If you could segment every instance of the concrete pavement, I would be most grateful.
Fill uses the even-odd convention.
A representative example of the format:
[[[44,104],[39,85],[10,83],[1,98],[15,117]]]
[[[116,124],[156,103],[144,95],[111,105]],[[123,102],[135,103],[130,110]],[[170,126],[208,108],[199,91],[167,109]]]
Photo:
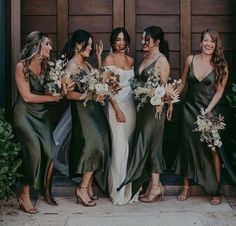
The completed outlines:
[[[98,199],[96,207],[86,208],[81,205],[77,205],[74,197],[56,197],[60,205],[56,207],[48,206],[41,198],[37,203],[37,207],[41,211],[36,215],[30,215],[18,210],[15,200],[13,200],[7,204],[8,206],[2,207],[0,211],[0,225],[3,226],[155,226],[208,226],[236,226],[236,198],[234,197],[225,199],[224,197],[220,206],[213,206],[209,203],[210,197],[208,196],[197,196],[191,197],[184,202],[177,201],[176,196],[168,196],[162,201],[158,201],[151,204],[147,204],[139,202],[122,206],[113,206],[108,197]]]

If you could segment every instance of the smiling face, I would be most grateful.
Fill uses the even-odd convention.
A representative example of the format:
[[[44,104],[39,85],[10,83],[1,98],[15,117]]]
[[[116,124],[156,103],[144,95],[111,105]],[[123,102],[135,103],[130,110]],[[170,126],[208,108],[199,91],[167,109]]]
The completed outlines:
[[[44,41],[42,43],[41,50],[41,54],[42,58],[49,58],[51,50],[52,50],[52,47],[51,42],[48,37],[45,37]]]
[[[202,40],[200,44],[201,46],[202,52],[207,55],[213,55],[214,52],[216,47],[216,43],[212,38],[209,33],[205,33]]]
[[[127,44],[123,33],[121,32],[120,32],[117,37],[114,44],[114,49],[119,52],[120,51],[125,51],[125,50],[127,46]]]

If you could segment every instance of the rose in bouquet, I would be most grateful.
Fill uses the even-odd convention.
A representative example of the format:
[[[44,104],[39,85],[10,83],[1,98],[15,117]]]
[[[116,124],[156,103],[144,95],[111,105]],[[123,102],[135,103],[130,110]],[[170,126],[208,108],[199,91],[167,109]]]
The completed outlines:
[[[204,110],[202,108],[201,110],[201,114],[197,115],[197,121],[194,123],[198,126],[192,131],[196,132],[200,132],[200,141],[202,142],[206,142],[208,147],[213,151],[216,151],[216,147],[220,148],[222,145],[221,137],[220,136],[219,131],[225,129],[226,124],[224,122],[224,117],[220,114],[215,113],[211,112],[207,114],[204,114]]]
[[[100,72],[96,69],[92,69],[89,74],[85,74],[84,76],[78,75],[73,76],[72,79],[77,85],[79,89],[82,94],[81,99],[85,100],[84,101],[84,105],[85,107],[88,100],[92,100],[94,95],[98,96],[97,97],[96,101],[99,101],[99,97],[103,97],[110,98],[114,95],[120,90],[119,81],[119,76],[115,74],[108,68],[103,67]],[[101,102],[104,104],[104,101]]]
[[[141,81],[137,79],[134,80],[131,85],[131,88],[132,86],[135,97],[135,98],[138,102],[137,109],[137,111],[141,110],[139,109],[144,106],[144,104],[148,102],[155,107],[156,110],[155,117],[156,118],[160,119],[161,114],[163,105],[166,103],[175,103],[179,101],[179,95],[177,91],[177,87],[181,82],[181,80],[176,81],[176,80],[172,83],[162,84],[161,86],[160,80],[160,76],[159,72],[153,69],[152,69],[148,72],[149,76],[146,82]]]
[[[68,72],[65,69],[68,62],[67,57],[66,59],[65,55],[61,55],[61,58],[57,60],[48,62],[49,69],[47,75],[46,73],[45,82],[44,89],[45,87],[45,92],[50,94],[54,96],[66,94],[66,88],[65,86],[70,77]]]

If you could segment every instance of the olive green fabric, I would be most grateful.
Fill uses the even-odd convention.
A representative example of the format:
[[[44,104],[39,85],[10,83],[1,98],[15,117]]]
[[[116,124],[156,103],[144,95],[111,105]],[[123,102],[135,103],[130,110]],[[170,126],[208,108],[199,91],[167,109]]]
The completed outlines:
[[[155,118],[155,107],[148,102],[141,107],[139,112],[137,112],[136,125],[134,140],[134,147],[126,179],[118,189],[119,190],[126,184],[132,181],[132,187],[133,195],[137,192],[145,181],[149,179],[152,173],[163,173],[166,167],[162,151],[162,144],[164,128],[165,114],[165,109],[163,109],[160,119]],[[155,67],[156,60],[143,70],[139,76],[139,79],[146,83],[149,76],[149,71]]]
[[[95,179],[98,185],[102,189],[103,193],[107,191],[107,181],[109,161],[109,154],[111,149],[110,132],[109,127],[106,116],[104,110],[104,106],[97,102],[91,100],[87,102],[86,106],[83,105],[83,101],[71,101],[72,123],[72,133],[70,150],[69,157],[69,171],[70,177],[80,176],[84,173],[90,171],[95,171]],[[86,72],[81,69],[81,74],[76,76],[86,76]],[[75,91],[80,92],[80,88],[76,87]]]
[[[18,95],[14,108],[14,117],[13,121],[14,125],[14,130],[18,139],[21,143],[23,147],[22,156],[22,171],[24,178],[24,183],[28,184],[36,190],[43,192],[45,191],[46,183],[46,179],[47,171],[52,160],[52,153],[54,145],[50,128],[48,111],[43,103],[26,103],[19,94]],[[43,77],[39,77],[34,74],[31,70],[28,70],[26,74],[26,78],[29,82],[31,92],[35,94],[42,95],[44,94],[44,81]]]
[[[182,137],[179,150],[177,154],[176,160],[174,166],[175,173],[179,175],[186,176],[191,179],[192,179],[197,183],[203,185],[205,189],[209,194],[214,195],[220,195],[220,186],[217,182],[212,159],[212,151],[205,143],[200,141],[200,134],[197,132],[193,132],[193,130],[196,126],[197,115],[200,114],[200,110],[201,108],[205,109],[209,104],[216,91],[215,88],[215,72],[213,69],[203,80],[199,81],[194,73],[193,68],[193,63],[191,63],[188,76],[188,88],[183,106],[182,118],[181,123],[182,133]],[[230,167],[228,165],[227,160],[222,148],[221,148],[219,152],[223,161],[227,166],[230,171]],[[233,175],[232,171],[230,175]]]

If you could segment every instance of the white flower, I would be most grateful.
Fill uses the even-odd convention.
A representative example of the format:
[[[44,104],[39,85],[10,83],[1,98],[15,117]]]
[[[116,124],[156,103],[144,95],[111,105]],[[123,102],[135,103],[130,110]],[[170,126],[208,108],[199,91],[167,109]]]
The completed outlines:
[[[163,102],[162,102],[161,98],[157,96],[153,96],[150,100],[150,102],[153,106],[162,105]]]
[[[165,91],[164,86],[157,86],[155,90],[155,96],[159,98],[163,97],[165,95]]]
[[[101,92],[102,90],[103,83],[102,85],[102,83],[98,83],[96,84],[95,85],[95,89],[97,92]]]

